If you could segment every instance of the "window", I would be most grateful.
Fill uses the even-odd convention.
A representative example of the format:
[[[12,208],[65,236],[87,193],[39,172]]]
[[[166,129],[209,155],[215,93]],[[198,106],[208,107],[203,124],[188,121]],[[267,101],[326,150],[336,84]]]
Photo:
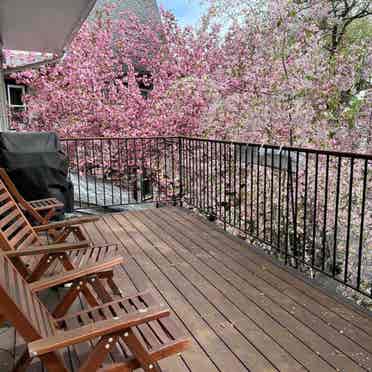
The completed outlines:
[[[25,87],[21,85],[14,85],[8,84],[7,89],[8,101],[9,107],[13,108],[24,109],[25,107],[24,103],[23,102],[23,96],[25,93]]]

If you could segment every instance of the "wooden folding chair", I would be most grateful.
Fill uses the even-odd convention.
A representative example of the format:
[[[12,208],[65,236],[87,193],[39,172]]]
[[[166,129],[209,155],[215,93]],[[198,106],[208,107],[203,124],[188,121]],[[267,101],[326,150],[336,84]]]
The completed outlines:
[[[82,229],[81,225],[85,223],[95,221],[99,219],[96,215],[89,218],[74,218],[57,222],[50,222],[50,219],[54,217],[59,210],[63,210],[64,206],[60,201],[55,198],[49,198],[40,200],[26,201],[19,192],[4,168],[0,168],[0,189],[5,189],[7,190],[23,212],[29,219],[32,224],[37,226],[37,232],[47,233],[47,237],[52,239],[53,243],[59,243],[65,241],[69,235],[73,235],[76,240],[83,241],[87,239]]]
[[[116,245],[106,245],[98,247],[91,246],[90,242],[86,240],[80,240],[74,243],[66,242],[44,245],[40,238],[36,232],[48,227],[50,224],[46,226],[32,227],[0,179],[0,246],[1,250],[10,252],[9,256],[19,271],[28,282],[32,282],[39,279],[46,274],[53,274],[72,269],[82,267],[87,264],[93,263],[108,257],[119,250]],[[100,275],[108,280],[110,286],[115,294],[120,294],[120,291],[114,282],[112,271],[103,271]],[[95,217],[79,218],[79,221],[87,222],[96,221]],[[64,222],[55,222],[53,226],[59,226]]]
[[[28,213],[35,222],[37,224],[43,225],[49,223],[50,219],[54,217],[58,212],[63,211],[65,205],[56,198],[48,198],[39,200],[27,201],[25,200],[16,187],[4,168],[0,168],[0,177],[15,200],[19,205],[23,211]]]
[[[132,371],[140,367],[146,372],[159,371],[158,361],[173,354],[178,353],[189,347],[191,341],[183,336],[169,317],[170,311],[162,306],[157,304],[150,292],[146,292],[127,297],[101,305],[94,306],[74,314],[65,313],[60,317],[53,316],[40,301],[36,294],[39,290],[70,281],[69,273],[52,280],[48,279],[29,285],[23,278],[5,255],[0,255],[0,311],[5,319],[14,326],[28,346],[28,350],[17,361],[13,372],[25,371],[32,359],[38,357],[48,372],[58,372],[77,371],[82,372],[107,371]],[[60,351],[65,348],[69,348],[69,353],[78,354],[74,365],[66,366]],[[76,271],[73,280],[78,286],[92,279],[85,272],[81,274]],[[80,349],[86,349],[86,355],[80,355]],[[114,361],[109,360],[109,354]]]

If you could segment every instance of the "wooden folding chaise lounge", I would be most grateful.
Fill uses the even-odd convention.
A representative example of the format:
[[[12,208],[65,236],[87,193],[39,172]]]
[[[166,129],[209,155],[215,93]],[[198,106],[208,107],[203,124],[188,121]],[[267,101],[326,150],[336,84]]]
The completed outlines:
[[[30,201],[26,201],[20,193],[9,176],[4,168],[0,168],[0,177],[13,197],[20,206],[24,212],[27,212],[35,222],[37,224],[46,224],[60,211],[64,209],[64,204],[55,198],[49,198],[37,200]]]
[[[9,192],[20,208],[33,225],[38,226],[38,231],[46,232],[49,238],[51,238],[53,242],[57,243],[65,241],[67,237],[71,234],[78,240],[83,241],[87,239],[82,229],[81,224],[98,220],[100,217],[94,216],[87,218],[74,218],[58,222],[50,222],[50,219],[54,217],[65,205],[55,198],[49,198],[40,200],[26,201],[19,192],[4,168],[0,168],[0,192],[5,188]]]
[[[1,188],[5,187],[24,213],[30,217],[31,223],[42,226],[42,232],[48,232],[48,236],[52,238],[55,243],[65,241],[68,235],[73,234],[77,240],[87,240],[80,224],[89,222],[85,219],[74,218],[69,220],[56,223],[50,223],[50,219],[53,218],[58,211],[64,208],[63,204],[55,198],[49,198],[40,200],[26,201],[19,192],[4,168],[0,168],[0,172]],[[90,217],[91,220],[98,220],[98,217]]]
[[[25,281],[5,255],[0,255],[0,310],[4,320],[11,322],[28,346],[28,350],[21,356],[13,370],[15,372],[25,371],[33,358],[39,357],[48,372],[65,372],[69,371],[90,372],[98,371],[123,372],[141,368],[145,371],[161,371],[157,363],[161,359],[182,351],[189,347],[190,341],[180,333],[175,324],[169,316],[170,311],[162,306],[157,304],[150,292],[145,292],[97,306],[92,307],[74,314],[64,314],[58,318],[52,315],[40,301],[36,294],[40,290],[71,281],[70,273],[66,273],[54,279],[47,279],[30,284]],[[65,364],[59,352],[68,347],[70,354],[77,356]],[[77,269],[72,280],[78,283],[86,279],[86,272],[80,277]],[[86,350],[86,355],[79,354],[82,349]]]
[[[19,271],[28,282],[32,282],[44,276],[58,273],[76,268],[83,267],[88,264],[96,262],[118,253],[118,246],[109,244],[97,247],[92,246],[90,242],[85,240],[44,245],[37,233],[50,225],[32,227],[0,179],[0,247],[2,251],[8,251],[12,253],[9,256]],[[100,277],[106,279],[109,285],[115,294],[120,294],[120,291],[114,282],[112,270],[107,270],[100,273]],[[79,221],[89,222],[96,219],[88,217],[79,219]],[[60,226],[63,222],[57,222],[52,225]]]

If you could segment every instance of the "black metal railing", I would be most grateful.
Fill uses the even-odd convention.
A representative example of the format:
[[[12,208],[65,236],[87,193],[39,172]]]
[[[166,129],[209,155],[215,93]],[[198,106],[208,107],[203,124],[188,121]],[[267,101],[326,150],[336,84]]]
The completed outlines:
[[[367,296],[372,297],[372,155],[337,152],[180,137],[169,138],[107,139],[64,139],[64,145],[71,158],[71,172],[76,190],[75,194],[79,206],[92,205],[112,206],[146,202],[179,202],[196,209],[213,220],[219,221],[225,228],[246,238],[252,238],[268,251],[286,264],[312,274],[319,272]]]
[[[63,149],[68,154],[70,162],[69,175],[74,185],[74,193],[75,205],[80,208],[93,207],[109,207],[122,206],[145,203],[155,203],[169,201],[175,202],[179,196],[179,180],[177,167],[178,161],[178,138],[71,138],[62,140]]]
[[[251,237],[262,243],[263,248],[268,250],[286,264],[312,272],[320,272],[372,298],[372,238],[371,234],[372,222],[372,156],[368,155],[336,152],[212,140],[181,138],[183,198],[186,203],[199,209],[212,219],[221,221],[225,227],[234,230],[245,237]]]

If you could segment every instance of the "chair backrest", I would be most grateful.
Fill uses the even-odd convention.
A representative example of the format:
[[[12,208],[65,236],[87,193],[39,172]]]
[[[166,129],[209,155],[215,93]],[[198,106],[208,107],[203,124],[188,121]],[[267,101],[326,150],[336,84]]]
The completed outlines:
[[[24,215],[8,190],[2,181],[0,179],[0,244],[2,250],[13,250],[24,249],[31,245],[40,245],[41,243],[37,235],[25,216]]]
[[[30,289],[28,284],[19,273],[13,265],[9,258],[0,253],[0,312],[4,318],[11,322],[26,342],[30,342],[51,335],[55,333],[55,329],[52,318],[48,311],[36,296]]]
[[[26,202],[26,201],[18,191],[18,190],[4,168],[0,168],[0,176],[2,180],[7,187],[10,192],[14,198],[18,203],[21,202]]]
[[[40,223],[43,223],[43,219],[42,217],[29,202],[24,199],[11,179],[4,168],[0,168],[0,178],[5,185],[9,192],[17,203],[32,216],[35,220],[36,221]]]

